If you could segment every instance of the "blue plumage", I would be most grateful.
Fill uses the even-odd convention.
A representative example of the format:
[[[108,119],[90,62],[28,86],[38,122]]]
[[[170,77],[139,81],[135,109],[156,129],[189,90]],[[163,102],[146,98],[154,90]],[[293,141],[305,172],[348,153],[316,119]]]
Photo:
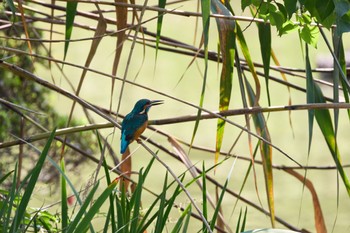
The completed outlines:
[[[163,102],[158,100],[153,101],[146,99],[140,99],[135,105],[133,109],[130,113],[126,115],[122,123],[121,136],[121,144],[120,153],[123,154],[126,150],[129,144],[138,139],[138,138],[146,128],[148,123],[148,116],[147,114],[151,106],[152,106],[164,103]]]

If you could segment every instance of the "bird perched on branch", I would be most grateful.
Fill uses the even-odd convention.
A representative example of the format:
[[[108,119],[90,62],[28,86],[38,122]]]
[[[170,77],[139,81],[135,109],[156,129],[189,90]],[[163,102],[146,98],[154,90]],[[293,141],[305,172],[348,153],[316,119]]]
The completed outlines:
[[[120,152],[122,155],[122,163],[120,167],[121,172],[127,177],[130,178],[131,174],[131,162],[129,146],[133,141],[138,140],[140,136],[144,131],[147,127],[148,123],[148,112],[151,107],[157,105],[164,103],[162,100],[153,100],[153,101],[146,99],[141,99],[136,103],[134,107],[130,113],[126,115],[122,123],[121,136],[121,143]],[[120,190],[127,190],[129,186],[129,180],[122,179],[120,185]]]
[[[121,136],[121,146],[120,153],[123,154],[126,150],[129,144],[138,139],[143,132],[146,128],[148,124],[148,112],[151,107],[157,105],[164,103],[162,100],[153,100],[153,101],[146,99],[140,99],[135,105],[133,109],[130,113],[126,115],[122,123]]]

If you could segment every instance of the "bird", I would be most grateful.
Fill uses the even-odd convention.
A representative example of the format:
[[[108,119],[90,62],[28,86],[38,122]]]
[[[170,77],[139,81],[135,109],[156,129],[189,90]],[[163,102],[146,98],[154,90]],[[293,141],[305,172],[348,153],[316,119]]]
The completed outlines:
[[[163,100],[157,100],[141,99],[136,102],[134,107],[130,113],[126,115],[121,125],[121,140],[120,153],[123,154],[125,153],[128,147],[133,141],[138,140],[140,136],[144,131],[147,127],[148,123],[148,113],[151,107],[156,105],[163,104]]]

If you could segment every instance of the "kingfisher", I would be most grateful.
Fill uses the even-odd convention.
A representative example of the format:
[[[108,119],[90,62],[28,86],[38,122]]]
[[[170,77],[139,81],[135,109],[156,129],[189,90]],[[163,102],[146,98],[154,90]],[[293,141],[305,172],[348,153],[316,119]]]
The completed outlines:
[[[121,145],[120,154],[124,154],[130,144],[135,140],[137,140],[147,127],[148,123],[148,112],[152,106],[163,104],[163,100],[158,100],[140,99],[135,105],[131,112],[127,114],[122,122],[121,137]]]

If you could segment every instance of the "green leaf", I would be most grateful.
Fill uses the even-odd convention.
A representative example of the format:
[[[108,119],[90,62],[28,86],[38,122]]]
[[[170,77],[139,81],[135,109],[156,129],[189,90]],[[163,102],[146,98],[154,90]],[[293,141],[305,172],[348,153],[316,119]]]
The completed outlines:
[[[64,55],[64,59],[65,61],[68,50],[69,45],[69,41],[71,37],[73,29],[74,21],[77,9],[78,1],[68,1],[66,5],[66,21],[65,36],[65,40]]]
[[[202,166],[202,171],[201,175],[202,181],[202,201],[203,199],[202,208],[204,210],[202,210],[204,218],[207,219],[208,219],[208,213],[207,196],[207,188],[206,179],[205,166],[203,161]],[[203,221],[202,230],[202,232],[207,232],[207,230],[206,226]]]
[[[216,207],[214,211],[213,216],[211,220],[211,224],[210,226],[212,231],[214,229],[217,218],[218,217],[221,206],[223,199],[224,195],[225,195],[228,183],[228,178],[225,182],[224,186],[223,187],[219,198],[216,204]]]
[[[236,46],[235,42],[236,38],[235,27],[235,22],[231,20],[222,19],[216,18],[216,20],[219,36],[221,53],[222,55],[222,67],[220,79],[220,92],[219,111],[223,111],[228,110],[230,102],[231,96],[235,54]],[[225,121],[221,119],[218,119],[217,126],[216,140],[216,144],[215,163],[217,163],[221,148],[224,133]],[[228,16],[232,16],[231,12],[221,2],[217,0],[212,1],[211,9],[214,14],[219,14]]]
[[[326,18],[330,16],[334,10],[335,6],[334,5],[333,0],[324,0],[320,1],[316,1],[316,9],[319,22],[323,24],[323,22]]]
[[[158,12],[157,24],[156,37],[156,54],[155,58],[157,61],[158,50],[160,37],[161,33],[163,18],[163,14],[162,12]],[[158,0],[158,7],[164,9],[166,4],[166,0]]]
[[[15,16],[16,10],[17,10],[14,4],[13,0],[6,0],[7,5],[8,5],[11,10],[12,14],[12,16]]]
[[[236,34],[237,32],[237,38],[239,42],[243,55],[245,58],[250,71],[254,79],[255,85],[256,95],[255,100],[255,104],[257,104],[259,102],[261,89],[260,84],[260,82],[256,72],[254,64],[251,58],[251,57],[245,38],[239,24],[236,25],[237,29]]]
[[[331,153],[337,167],[339,173],[342,179],[349,196],[350,196],[350,183],[346,173],[343,167],[341,162],[341,158],[338,146],[336,140],[336,138],[332,123],[332,120],[328,109],[318,109],[314,111],[311,115],[309,109],[309,152],[310,150],[312,133],[313,113],[314,115],[322,133],[326,141],[328,147]],[[306,44],[306,64],[307,86],[307,103],[326,103],[324,97],[320,88],[314,81],[312,77],[311,68],[309,57],[308,47]]]
[[[270,67],[271,47],[271,28],[269,24],[266,24],[258,23],[259,40],[260,44],[260,50],[261,52],[264,69],[264,73],[266,86],[268,101],[268,105],[270,106],[271,104],[269,88],[269,75]]]
[[[270,17],[269,17],[271,24],[272,25],[276,26],[277,30],[280,30],[282,27],[285,21],[284,15],[279,11],[275,11],[277,12],[270,12]]]
[[[313,26],[305,25],[304,26],[301,31],[300,35],[303,40],[307,43],[316,48],[317,48],[317,44],[319,35],[319,30],[317,26]]]
[[[346,189],[349,196],[350,198],[350,183],[347,175],[342,165],[342,161],[337,143],[335,135],[329,110],[327,109],[317,109],[319,110],[315,110],[315,117],[318,124],[320,128],[327,143],[327,145],[331,153],[337,167],[339,173],[342,179]],[[315,83],[315,99],[316,103],[326,103],[325,99],[319,86]]]
[[[190,217],[191,210],[191,206],[190,203],[182,213],[174,227],[172,231],[170,232],[173,233],[179,233],[181,229],[181,227],[186,216],[187,216],[186,220],[187,220],[189,216]],[[188,223],[186,226],[185,224],[183,230],[186,232],[187,232],[187,230],[185,231],[185,226],[189,227],[188,226]]]
[[[62,214],[61,212],[62,219],[61,223],[63,232],[66,232],[68,224],[68,207],[67,200],[68,196],[67,195],[66,182],[65,178],[61,175],[61,208]],[[61,169],[64,174],[65,172],[65,168],[64,157],[62,157],[61,160]]]
[[[71,223],[69,225],[69,229],[68,227],[67,233],[71,233],[74,232],[79,222],[82,218],[84,214],[85,212],[86,214],[87,209],[89,206],[96,191],[99,186],[99,182],[97,182],[92,188],[85,199],[84,203],[83,203],[78,212]]]
[[[295,24],[291,21],[289,20],[287,21],[283,24],[281,29],[278,31],[278,35],[281,36],[284,34],[288,34],[289,32],[294,30],[298,28],[298,25]]]
[[[265,184],[268,204],[270,212],[271,218],[270,216],[272,226],[275,227],[275,215],[274,194],[273,181],[272,158],[272,149],[270,145],[262,141],[260,143],[260,150],[262,158],[263,167],[265,180]],[[269,142],[271,142],[270,134],[269,133],[264,115],[262,113],[252,114],[253,121],[258,134]],[[253,106],[256,101],[255,98],[255,94],[249,82],[245,79],[250,105]]]
[[[350,103],[349,92],[348,87],[343,78],[341,72],[343,72],[343,74],[347,74],[346,68],[346,64],[344,47],[342,39],[342,36],[337,35],[337,32],[336,34],[334,30],[333,33],[333,41],[335,49],[335,56],[336,54],[338,60],[341,67],[340,71],[339,68],[336,64],[336,62],[334,62],[334,74],[338,74],[338,78],[341,82],[340,83],[342,87],[343,91],[343,95],[346,103]],[[350,119],[350,109],[347,109],[347,111],[349,119]],[[338,86],[334,85],[334,88]],[[338,88],[336,88],[337,90],[338,92]]]
[[[307,101],[308,105],[310,103],[315,103],[315,97],[314,82],[313,80],[311,67],[309,57],[309,51],[308,46],[309,45],[305,44],[306,56],[305,61],[306,59],[306,87]],[[313,109],[309,109],[308,112],[308,122],[309,128],[308,126],[309,137],[308,150],[308,154],[310,154],[311,145],[312,141],[313,129],[314,115],[314,111]]]
[[[27,206],[30,200],[33,191],[40,173],[42,167],[44,163],[55,135],[56,129],[54,129],[50,135],[46,144],[35,166],[31,172],[30,175],[30,179],[27,185],[24,193],[21,200],[20,204],[19,204],[13,221],[10,230],[10,232],[16,232],[19,228],[20,224],[22,221],[25,215]]]
[[[252,0],[241,0],[241,7],[242,11],[244,11],[246,7],[250,6],[252,4]]]
[[[98,212],[100,208],[105,202],[107,198],[108,198],[115,188],[117,184],[117,182],[115,181],[111,183],[95,201],[94,203],[84,217],[76,228],[74,232],[78,233],[85,232],[88,228],[92,219]]]
[[[289,20],[296,11],[297,9],[297,0],[284,0],[284,4],[287,12],[288,14],[288,15]]]
[[[204,43],[204,57],[205,55],[204,62],[205,69],[204,71],[204,75],[200,100],[199,107],[203,107],[204,98],[206,85],[208,70],[208,47],[209,35],[210,15],[210,1],[205,0],[201,0],[202,20],[203,31]],[[192,133],[191,145],[193,144],[196,133],[198,129],[201,113],[201,109],[198,109],[197,116],[195,123],[193,134]]]
[[[349,32],[350,30],[350,2],[346,0],[334,0],[335,4],[336,21],[337,27],[337,31],[338,35],[339,35],[345,32]]]

